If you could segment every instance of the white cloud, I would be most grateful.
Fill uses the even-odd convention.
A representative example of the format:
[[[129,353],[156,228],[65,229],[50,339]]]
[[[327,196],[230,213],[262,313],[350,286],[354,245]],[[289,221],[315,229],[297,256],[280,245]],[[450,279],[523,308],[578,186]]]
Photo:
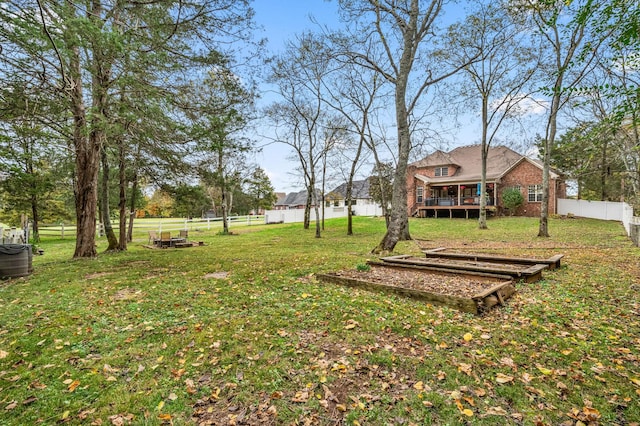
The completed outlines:
[[[536,115],[541,115],[547,112],[550,103],[546,100],[532,98],[525,95],[519,95],[517,96],[510,96],[498,99],[491,103],[491,108],[498,108],[502,110],[509,108],[510,110],[509,115],[522,117]]]

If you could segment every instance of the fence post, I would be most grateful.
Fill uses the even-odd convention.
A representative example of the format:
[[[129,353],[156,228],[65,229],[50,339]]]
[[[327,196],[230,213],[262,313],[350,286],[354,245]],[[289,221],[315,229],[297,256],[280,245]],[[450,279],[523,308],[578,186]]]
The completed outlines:
[[[64,222],[62,222],[61,225],[61,239],[64,239]]]

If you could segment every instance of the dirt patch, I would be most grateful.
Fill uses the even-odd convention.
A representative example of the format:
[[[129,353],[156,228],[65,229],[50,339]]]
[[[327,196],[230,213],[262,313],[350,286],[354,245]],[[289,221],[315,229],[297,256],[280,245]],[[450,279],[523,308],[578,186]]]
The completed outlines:
[[[213,273],[209,273],[204,276],[205,279],[225,279],[229,277],[229,272],[215,272]]]
[[[110,272],[100,272],[98,273],[94,273],[85,275],[85,279],[87,279],[89,280],[101,278],[112,275],[114,273]]]
[[[199,426],[218,425],[242,425],[251,426],[264,425],[268,426],[277,424],[277,410],[271,402],[271,397],[262,393],[259,403],[248,406],[244,406],[234,403],[232,395],[222,399],[216,395],[198,400],[194,406],[193,417],[194,422]]]
[[[494,278],[489,278],[458,274],[451,274],[410,270],[404,270],[397,268],[377,267],[373,266],[370,271],[341,271],[336,273],[337,277],[341,277],[401,288],[408,288],[433,293],[442,294],[466,298],[470,298],[487,289],[494,287],[498,281]]]
[[[117,301],[139,300],[139,299],[143,298],[144,294],[141,290],[134,289],[130,288],[124,288],[117,291],[112,298]]]

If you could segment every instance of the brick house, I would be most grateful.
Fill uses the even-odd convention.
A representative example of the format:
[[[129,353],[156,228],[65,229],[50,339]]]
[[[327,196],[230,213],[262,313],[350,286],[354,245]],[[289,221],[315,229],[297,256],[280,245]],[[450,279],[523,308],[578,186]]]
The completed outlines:
[[[478,216],[480,207],[481,145],[472,145],[456,148],[449,152],[445,152],[438,150],[419,161],[409,164],[407,172],[407,204],[410,215],[420,217],[461,217]],[[542,196],[542,178],[543,166],[540,161],[526,157],[504,146],[490,147],[487,160],[486,184],[487,209],[489,213],[500,214],[505,212],[501,197],[502,192],[509,187],[520,190],[524,198],[524,203],[514,213],[515,215],[536,217],[540,215]],[[558,173],[550,171],[549,214],[555,213],[557,209],[557,199],[566,197],[566,184]]]

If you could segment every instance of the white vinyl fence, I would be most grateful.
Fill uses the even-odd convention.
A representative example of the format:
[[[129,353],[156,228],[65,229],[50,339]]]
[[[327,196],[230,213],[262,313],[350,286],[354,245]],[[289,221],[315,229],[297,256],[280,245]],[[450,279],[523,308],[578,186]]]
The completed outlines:
[[[558,199],[558,214],[563,215],[572,214],[579,217],[584,217],[605,220],[623,221],[623,212],[625,203],[617,202],[580,200],[568,199]]]
[[[266,224],[273,223],[289,223],[304,222],[304,209],[293,209],[289,210],[267,210],[264,215]],[[352,206],[352,210],[356,216],[382,216],[382,211],[381,207],[374,205],[358,205]],[[327,219],[338,218],[347,216],[347,207],[325,207],[324,214],[324,218]],[[311,209],[310,221],[316,221],[315,209]],[[322,217],[322,209],[319,207],[319,213]]]
[[[633,216],[633,209],[629,204],[622,202],[594,201],[566,199],[558,199],[558,214],[565,215],[572,214],[576,216],[606,220],[621,221],[626,231],[636,246],[640,246],[640,217]]]

